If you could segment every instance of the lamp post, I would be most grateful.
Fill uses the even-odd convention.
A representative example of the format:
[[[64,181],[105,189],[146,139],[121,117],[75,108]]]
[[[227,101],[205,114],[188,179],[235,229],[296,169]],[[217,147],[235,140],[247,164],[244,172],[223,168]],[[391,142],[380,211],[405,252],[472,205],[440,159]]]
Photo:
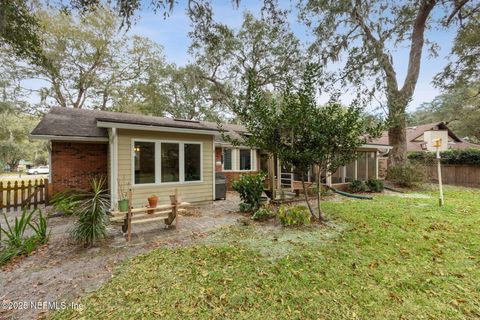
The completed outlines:
[[[439,206],[443,206],[444,204],[443,188],[442,184],[441,163],[440,152],[440,148],[442,145],[442,139],[438,138],[432,141],[433,146],[436,148],[437,169],[438,180],[439,184]]]

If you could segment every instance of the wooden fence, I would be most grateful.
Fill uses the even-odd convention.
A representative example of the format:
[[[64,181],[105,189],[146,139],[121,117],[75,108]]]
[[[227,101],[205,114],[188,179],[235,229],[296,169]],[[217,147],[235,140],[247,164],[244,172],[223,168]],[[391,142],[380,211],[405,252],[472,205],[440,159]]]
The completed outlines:
[[[34,179],[36,180],[20,181],[7,181],[9,182],[0,181],[0,212],[2,213],[20,209],[24,207],[31,208],[32,206],[36,209],[39,204],[43,204],[48,205],[49,201],[48,183],[48,179]]]
[[[442,180],[444,184],[456,185],[470,187],[480,187],[480,166],[462,165],[452,165],[442,164]],[[435,164],[426,166],[427,173],[427,177],[432,181],[438,182],[437,167]]]

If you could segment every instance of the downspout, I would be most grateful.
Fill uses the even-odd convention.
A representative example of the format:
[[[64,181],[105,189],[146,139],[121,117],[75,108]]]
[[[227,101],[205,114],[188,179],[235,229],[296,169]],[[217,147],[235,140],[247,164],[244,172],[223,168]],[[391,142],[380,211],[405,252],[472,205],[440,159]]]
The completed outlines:
[[[49,170],[48,179],[50,184],[52,184],[53,183],[52,178],[52,167],[53,169],[52,162],[52,141],[50,140],[48,140],[47,148],[48,152],[48,160]]]
[[[109,136],[110,158],[110,174],[111,208],[112,210],[116,208],[116,206],[118,199],[118,169],[117,171],[118,163],[118,144],[117,129],[112,127],[109,131]]]
[[[212,146],[213,150],[212,155],[213,170],[212,171],[212,189],[213,193],[212,196],[212,200],[215,201],[216,197],[216,184],[215,186],[216,180],[216,157],[215,140],[213,136],[212,138]]]

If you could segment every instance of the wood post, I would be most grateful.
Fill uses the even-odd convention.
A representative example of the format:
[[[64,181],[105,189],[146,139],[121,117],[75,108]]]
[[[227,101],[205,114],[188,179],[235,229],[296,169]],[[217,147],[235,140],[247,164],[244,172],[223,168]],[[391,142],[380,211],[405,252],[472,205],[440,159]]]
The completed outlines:
[[[7,183],[7,188],[6,192],[7,190],[6,199],[6,206],[7,212],[10,212],[11,189],[11,184],[9,180]]]
[[[127,222],[127,241],[130,241],[131,239],[131,232],[132,226],[131,222],[132,218],[132,192],[131,188],[128,192],[128,203]]]
[[[3,186],[3,182],[0,181],[0,212],[2,212],[4,207],[3,202],[3,190],[4,192]]]
[[[16,211],[18,204],[18,183],[16,180],[14,183],[14,192],[13,196],[14,200],[13,206]]]
[[[176,225],[178,231],[178,191],[176,188],[175,191],[174,195],[170,196],[171,206],[172,204],[171,212],[169,212],[168,217],[169,218],[165,219],[165,223],[169,226],[172,224],[176,217],[176,220],[177,218]]]

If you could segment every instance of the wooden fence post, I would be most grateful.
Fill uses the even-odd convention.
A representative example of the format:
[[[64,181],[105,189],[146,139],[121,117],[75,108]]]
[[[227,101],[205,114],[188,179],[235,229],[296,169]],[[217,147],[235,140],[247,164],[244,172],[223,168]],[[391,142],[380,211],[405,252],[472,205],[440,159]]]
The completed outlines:
[[[16,181],[15,180],[13,190],[14,192],[13,197],[14,201],[13,206],[16,211],[18,204],[18,182]]]
[[[32,182],[30,179],[28,182],[27,188],[27,192],[29,196],[29,199],[31,198],[32,192]],[[30,209],[31,205],[29,200],[27,201],[29,202],[25,204],[28,205],[28,209]]]
[[[3,193],[4,191],[3,182],[0,181],[0,212],[3,212],[4,205],[3,204]]]
[[[44,179],[45,196],[45,206],[48,206],[49,204],[49,181],[48,179]]]
[[[10,208],[11,192],[11,184],[9,180],[7,183],[7,188],[6,192],[7,190],[6,199],[6,211],[9,212],[10,212]]]

